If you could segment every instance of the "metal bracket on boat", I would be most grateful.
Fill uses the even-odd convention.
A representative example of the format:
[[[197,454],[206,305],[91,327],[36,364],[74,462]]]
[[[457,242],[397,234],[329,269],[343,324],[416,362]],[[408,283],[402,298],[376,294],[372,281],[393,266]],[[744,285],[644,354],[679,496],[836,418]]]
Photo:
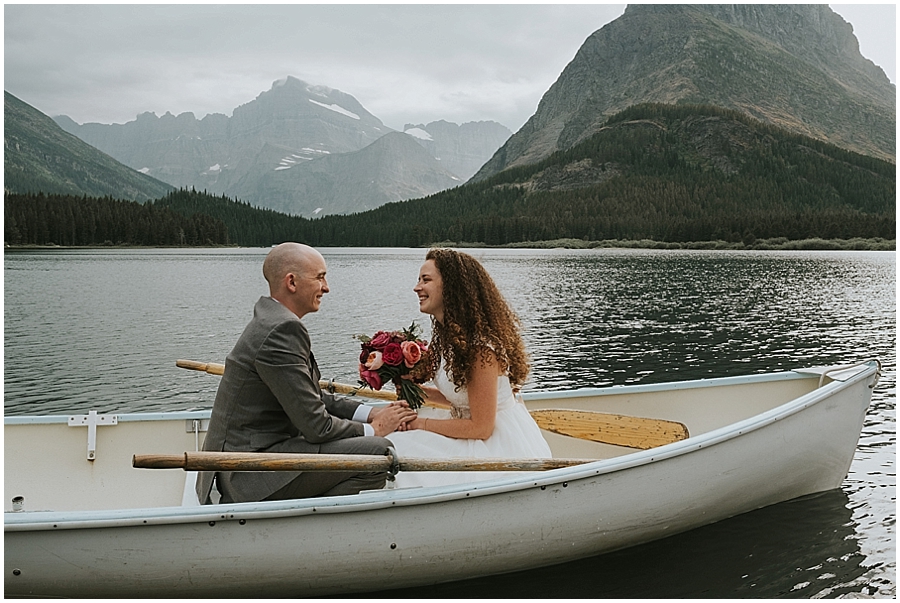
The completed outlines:
[[[195,450],[200,451],[200,440],[199,436],[200,432],[207,432],[209,427],[210,419],[185,419],[185,425],[186,433],[193,433],[195,437]]]
[[[400,469],[400,465],[399,458],[393,445],[386,450],[385,455],[389,457],[390,461],[390,465],[388,472],[387,480],[390,482],[394,482],[396,476]]]
[[[117,425],[118,421],[117,415],[98,415],[96,411],[89,411],[89,415],[68,416],[68,426],[73,427],[88,426],[87,457],[87,461],[94,461],[96,457],[96,431],[98,426],[105,425]]]
[[[875,373],[873,382],[869,386],[869,388],[874,390],[878,383],[882,375],[882,363],[877,359],[871,359],[877,364],[877,368]]]
[[[882,366],[879,360],[875,358],[853,364],[837,366],[831,368],[821,373],[820,376],[818,387],[821,387],[826,376],[831,376],[835,373],[839,373],[845,371],[855,368],[864,366],[871,362],[875,362],[877,365],[874,382],[868,388],[873,389],[880,379]]]

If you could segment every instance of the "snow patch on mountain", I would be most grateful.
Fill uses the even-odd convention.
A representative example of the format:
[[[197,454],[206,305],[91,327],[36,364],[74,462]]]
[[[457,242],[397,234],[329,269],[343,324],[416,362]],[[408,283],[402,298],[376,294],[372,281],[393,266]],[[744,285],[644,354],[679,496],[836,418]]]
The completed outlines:
[[[403,131],[407,134],[420,139],[425,140],[432,141],[433,137],[426,131],[418,127],[414,127]]]
[[[334,90],[326,86],[318,85],[309,85],[306,87],[306,91],[313,94],[327,98]]]
[[[279,165],[273,169],[276,171],[279,171],[289,169],[297,164],[298,160],[306,161],[310,161],[314,158],[299,155],[295,154],[291,154],[284,157],[279,161]]]
[[[334,104],[327,105],[323,103],[316,101],[312,99],[308,99],[311,103],[352,118],[357,120],[361,120],[360,116],[343,108],[338,105]]]

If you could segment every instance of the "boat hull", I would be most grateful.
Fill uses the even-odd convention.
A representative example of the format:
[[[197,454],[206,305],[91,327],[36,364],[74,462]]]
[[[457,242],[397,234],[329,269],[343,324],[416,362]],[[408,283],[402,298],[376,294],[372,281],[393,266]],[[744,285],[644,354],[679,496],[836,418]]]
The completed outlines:
[[[67,516],[57,513],[6,514],[5,563],[6,594],[81,597],[112,596],[313,596],[415,586],[509,572],[570,561],[658,539],[782,501],[839,487],[849,469],[871,394],[874,365],[844,382],[833,382],[794,401],[731,426],[659,448],[530,476],[511,477],[475,485],[371,492],[356,496],[280,502],[78,513]]]

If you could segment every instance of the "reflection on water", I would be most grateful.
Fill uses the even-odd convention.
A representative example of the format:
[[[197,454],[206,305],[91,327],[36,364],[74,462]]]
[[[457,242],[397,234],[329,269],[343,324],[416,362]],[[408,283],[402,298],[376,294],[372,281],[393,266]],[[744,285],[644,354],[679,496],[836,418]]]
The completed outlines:
[[[839,489],[762,509],[672,537],[616,552],[561,565],[460,582],[375,593],[371,596],[402,598],[416,597],[461,598],[488,591],[512,598],[807,598],[816,595],[834,597],[856,590],[844,583],[854,581],[865,573],[864,559],[854,535],[848,496]]]
[[[470,250],[482,260],[521,317],[534,368],[526,390],[549,390],[718,377],[879,358],[885,371],[873,397],[854,462],[840,492],[844,503],[832,495],[761,511],[640,548],[546,570],[530,571],[558,590],[541,596],[837,596],[845,592],[895,596],[895,399],[896,365],[895,253],[887,252],[740,252],[616,250]],[[260,268],[267,249],[118,250],[6,252],[5,259],[4,411],[8,415],[165,411],[210,408],[219,378],[174,368],[176,358],[222,362],[248,321],[257,298],[267,292]],[[305,318],[324,377],[354,383],[358,344],[352,335],[403,326],[422,319],[412,290],[425,250],[325,249],[331,290],[319,312]],[[516,596],[511,576],[475,581],[477,596]],[[819,549],[849,545],[855,548],[821,555]],[[708,567],[684,565],[697,556],[707,559]],[[657,594],[635,594],[646,584],[655,585]],[[846,526],[848,540],[828,540]],[[541,580],[517,596],[534,596]],[[809,510],[808,515],[790,515],[797,508]],[[562,585],[551,572],[568,575]]]

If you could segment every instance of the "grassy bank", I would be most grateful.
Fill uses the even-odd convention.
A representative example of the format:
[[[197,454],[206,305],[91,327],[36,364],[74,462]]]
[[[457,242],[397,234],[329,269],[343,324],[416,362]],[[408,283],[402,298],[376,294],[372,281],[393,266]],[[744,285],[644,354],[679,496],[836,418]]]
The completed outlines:
[[[654,249],[757,250],[845,250],[868,251],[896,251],[896,240],[879,238],[827,239],[816,238],[797,240],[789,240],[785,238],[759,239],[751,242],[707,241],[680,243],[661,242],[647,239],[639,240],[614,240],[592,241],[565,238],[547,241],[524,242],[493,246],[477,242],[473,243],[445,241],[433,244],[434,247],[440,246],[464,248],[468,247],[523,248],[549,249],[554,248],[579,249],[611,248]]]
[[[743,250],[827,250],[850,251],[896,251],[896,240],[878,238],[826,239],[815,238],[800,240],[788,240],[784,238],[762,239],[751,242],[706,241],[683,243],[668,243],[648,239],[638,240],[617,240],[587,241],[579,239],[564,238],[554,240],[513,243],[502,245],[489,245],[479,242],[467,242],[445,241],[434,243],[426,247],[484,248],[575,249],[617,248],[634,249],[656,249]],[[174,246],[98,245],[79,246],[41,245],[8,245],[4,247],[9,250],[30,249],[161,249],[166,248],[191,249],[240,247],[236,245]]]

